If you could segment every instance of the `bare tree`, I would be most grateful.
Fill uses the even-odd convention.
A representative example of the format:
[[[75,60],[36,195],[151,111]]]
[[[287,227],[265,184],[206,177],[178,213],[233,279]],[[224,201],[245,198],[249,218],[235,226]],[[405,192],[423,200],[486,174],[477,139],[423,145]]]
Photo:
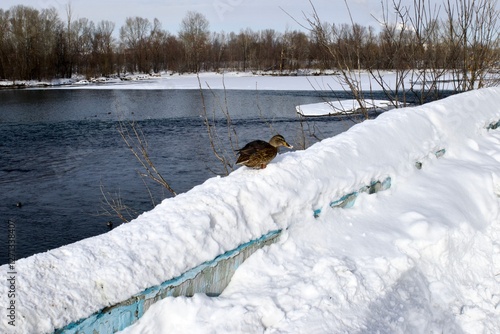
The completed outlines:
[[[283,44],[285,65],[286,69],[293,71],[303,68],[307,66],[307,60],[309,56],[308,38],[306,34],[302,32],[294,30],[295,31],[286,31],[283,37]]]
[[[193,11],[189,11],[181,23],[179,37],[183,43],[185,51],[187,66],[187,71],[199,72],[201,67],[201,63],[205,51],[209,36],[209,23],[203,14]]]
[[[92,76],[94,74],[90,66],[90,57],[92,53],[92,40],[94,32],[94,23],[85,18],[81,18],[71,23],[71,35],[70,52],[78,74],[83,74],[88,77]]]
[[[212,69],[217,72],[223,67],[227,66],[226,60],[227,50],[227,38],[226,33],[222,32],[220,33],[212,33],[210,37],[210,47],[208,59],[210,60],[211,66]]]
[[[114,41],[113,32],[116,24],[110,21],[100,21],[97,25],[92,37],[93,53],[94,60],[93,61],[93,70],[96,75],[109,75],[114,73],[115,64],[114,49]]]
[[[499,32],[498,21],[500,12],[497,8],[497,0],[446,0],[445,9],[447,15],[445,40],[449,48],[455,50],[450,60],[454,68],[454,78],[458,84],[455,88],[460,91],[464,91],[487,86],[493,84],[488,79],[488,71],[498,65]]]
[[[370,69],[373,78],[382,88],[391,101],[395,101],[394,107],[406,106],[410,97],[412,101],[418,100],[420,103],[424,103],[430,98],[434,99],[439,92],[438,82],[444,76],[446,71],[437,58],[438,31],[439,27],[438,21],[439,9],[436,5],[432,6],[430,0],[414,0],[411,5],[402,5],[401,0],[392,0],[392,8],[395,14],[395,19],[391,20],[388,15],[389,5],[385,3],[383,20],[379,23],[383,26],[379,44],[381,52],[384,56],[381,65]],[[390,83],[384,80],[381,69],[389,69],[396,72],[396,83]]]
[[[125,25],[120,28],[120,38],[124,47],[123,51],[127,60],[128,70],[135,73],[136,71],[149,73],[150,67],[147,61],[148,51],[148,41],[151,31],[152,26],[149,20],[141,17],[128,17],[125,22]]]
[[[149,50],[148,50],[151,66],[152,71],[156,73],[167,67],[166,54],[170,51],[166,49],[167,40],[169,36],[170,36],[168,32],[162,29],[162,26],[159,20],[155,18],[153,24],[149,39]]]
[[[10,58],[7,56],[12,47],[10,41],[8,30],[10,28],[9,19],[9,12],[2,9],[0,9],[0,78],[10,78],[11,76],[12,67],[10,64]]]
[[[266,29],[260,32],[258,49],[257,57],[259,60],[259,64],[258,69],[263,70],[273,70],[278,69],[281,61],[282,41],[282,34],[278,32],[273,29]]]
[[[314,6],[311,1],[313,12],[312,17],[305,17],[311,32],[315,37],[315,38],[324,49],[334,62],[336,68],[339,72],[339,80],[347,90],[351,92],[365,118],[368,118],[368,110],[364,102],[366,91],[363,87],[359,76],[361,68],[352,68],[349,59],[349,55],[344,53],[339,40],[341,40],[339,30],[333,25],[325,24],[320,18]],[[356,58],[359,58],[359,50],[357,47],[354,52],[356,54]],[[360,66],[359,61],[356,66]]]

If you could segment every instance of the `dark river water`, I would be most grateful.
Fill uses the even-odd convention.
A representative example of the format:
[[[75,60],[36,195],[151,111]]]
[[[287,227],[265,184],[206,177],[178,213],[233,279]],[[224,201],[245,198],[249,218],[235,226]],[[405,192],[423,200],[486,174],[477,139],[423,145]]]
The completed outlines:
[[[267,140],[278,131],[296,148],[310,145],[319,139],[335,135],[348,129],[355,122],[327,117],[300,119],[295,112],[295,105],[319,102],[339,97],[351,98],[342,92],[264,91],[205,91],[202,98],[199,90],[70,90],[48,89],[44,90],[0,90],[0,234],[0,264],[8,263],[8,226],[15,226],[15,257],[21,258],[106,232],[110,220],[115,227],[122,222],[118,217],[105,214],[111,208],[103,202],[103,193],[130,209],[125,215],[130,219],[151,208],[170,195],[165,189],[138,175],[141,167],[124,142],[118,131],[120,120],[127,124],[133,120],[146,141],[149,155],[162,175],[177,193],[185,192],[217,174],[224,175],[224,170],[213,154],[202,114],[206,111],[211,122],[215,122],[218,136],[231,164],[235,158],[227,139],[227,119],[222,111],[227,110],[241,146],[248,141],[261,138]]]

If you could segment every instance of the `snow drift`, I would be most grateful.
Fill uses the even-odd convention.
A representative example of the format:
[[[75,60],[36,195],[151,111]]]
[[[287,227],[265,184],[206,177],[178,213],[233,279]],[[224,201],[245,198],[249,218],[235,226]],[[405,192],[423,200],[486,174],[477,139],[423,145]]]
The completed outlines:
[[[280,154],[264,171],[241,168],[224,178],[212,178],[188,192],[164,201],[129,224],[123,225],[108,233],[17,261],[16,294],[17,317],[15,329],[2,317],[0,332],[33,333],[50,332],[176,276],[237,246],[278,229],[287,230],[281,244],[273,246],[265,257],[261,251],[247,261],[254,271],[245,274],[248,286],[239,285],[238,273],[222,299],[209,300],[202,296],[191,299],[166,300],[167,309],[175,320],[175,309],[193,311],[197,316],[190,319],[195,325],[185,331],[202,328],[200,322],[218,331],[243,331],[262,332],[268,327],[287,332],[311,330],[311,325],[319,326],[317,332],[396,328],[429,330],[466,328],[481,323],[485,332],[498,326],[500,294],[498,280],[499,252],[500,135],[487,127],[500,121],[499,88],[492,88],[465,93],[419,107],[394,110],[384,113],[375,120],[366,121],[335,137],[324,140],[303,151]],[[286,274],[280,284],[279,297],[255,296],[249,290],[255,282],[275,288],[257,268],[281,271],[285,262],[290,274],[307,271],[310,277],[321,277],[320,282],[294,281]],[[388,178],[392,180],[391,189],[372,196],[360,196],[358,209],[330,208],[330,202],[375,181]],[[432,299],[439,307],[402,315],[379,308],[379,320],[364,317],[384,296],[397,307]],[[472,292],[449,285],[446,269],[479,289],[472,305],[465,302]],[[138,324],[157,333],[159,322],[144,318]],[[221,315],[226,323],[207,321],[209,313]],[[455,323],[459,314],[466,314],[472,322]],[[471,168],[467,162],[475,158],[482,163]],[[8,265],[0,267],[1,277],[7,277]],[[7,296],[8,288],[5,284],[0,287],[0,295]],[[435,153],[445,149],[446,155],[437,161]],[[320,218],[314,218],[314,210],[322,209]],[[400,214],[396,217],[384,216],[385,211]],[[235,295],[247,305],[238,307]],[[295,296],[306,309],[301,309],[294,300]],[[162,312],[153,306],[151,316]],[[233,316],[229,321],[224,310],[229,310]],[[476,266],[471,270],[463,268],[462,264]],[[327,321],[321,317],[337,314]],[[400,289],[401,295],[389,292]],[[397,327],[405,321],[411,325]],[[199,309],[212,310],[204,314]],[[245,307],[255,310],[246,312]]]

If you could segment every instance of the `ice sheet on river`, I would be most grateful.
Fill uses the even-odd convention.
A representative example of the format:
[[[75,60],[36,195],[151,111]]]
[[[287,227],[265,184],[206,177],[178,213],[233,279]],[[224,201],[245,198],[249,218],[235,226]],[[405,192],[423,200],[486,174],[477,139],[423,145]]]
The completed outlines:
[[[359,101],[355,99],[348,99],[346,100],[342,100],[328,101],[317,103],[296,106],[297,113],[303,116],[339,116],[346,115],[346,116],[361,112],[364,109],[368,111],[384,111],[392,109],[399,103],[395,102],[392,102],[388,100],[374,100],[368,99]]]

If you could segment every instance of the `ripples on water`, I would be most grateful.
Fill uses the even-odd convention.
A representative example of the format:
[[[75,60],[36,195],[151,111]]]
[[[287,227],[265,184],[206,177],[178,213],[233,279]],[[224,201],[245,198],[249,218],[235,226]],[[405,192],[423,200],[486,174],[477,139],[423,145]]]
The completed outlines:
[[[10,219],[16,222],[16,256],[20,258],[106,232],[106,221],[112,220],[115,226],[120,223],[117,217],[102,217],[100,185],[104,186],[106,192],[119,193],[125,203],[140,213],[153,207],[144,182],[138,175],[139,165],[118,134],[118,119],[135,120],[143,131],[149,147],[151,157],[162,174],[179,194],[215,175],[209,170],[220,170],[210,148],[201,114],[203,109],[199,91],[179,90],[42,90],[0,91],[0,200],[1,234],[7,236],[7,223]],[[222,133],[226,122],[222,115],[220,107],[225,99],[241,144],[259,138],[268,139],[274,134],[270,127],[283,134],[292,145],[298,146],[302,127],[320,137],[331,136],[344,131],[355,123],[326,117],[302,123],[295,113],[295,105],[324,101],[325,93],[311,92],[283,92],[227,91],[227,96],[221,91],[215,91],[215,95],[205,92],[205,104],[210,115],[214,112]],[[147,182],[157,202],[170,195],[154,184]],[[0,265],[7,262],[7,237],[0,239]],[[316,140],[312,136],[307,136],[308,145]],[[331,99],[333,92],[325,95]],[[20,208],[15,205],[19,202],[23,204]]]

